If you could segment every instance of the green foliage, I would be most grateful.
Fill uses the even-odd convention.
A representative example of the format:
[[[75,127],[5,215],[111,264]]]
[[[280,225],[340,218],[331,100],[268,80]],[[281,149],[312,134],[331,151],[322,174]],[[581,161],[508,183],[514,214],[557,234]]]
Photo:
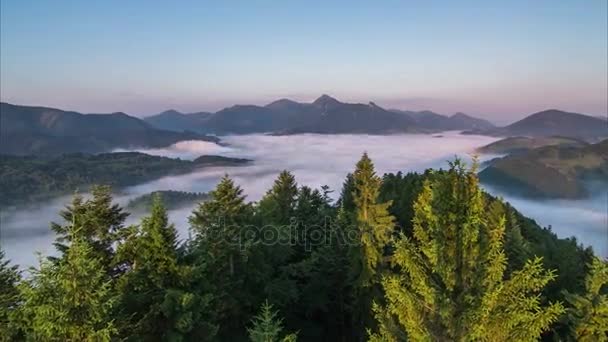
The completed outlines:
[[[219,330],[220,336],[243,327],[248,318],[249,307],[254,306],[251,302],[255,300],[254,288],[249,289],[245,288],[250,270],[246,262],[252,253],[251,239],[245,233],[248,226],[253,221],[253,213],[252,206],[245,202],[245,197],[242,189],[238,186],[226,174],[215,189],[209,193],[210,197],[208,201],[199,204],[190,217],[191,230],[195,233],[192,250],[195,266],[202,263],[207,271],[200,275],[216,286],[217,290],[215,293],[217,306],[213,309],[218,318],[226,323]]]
[[[65,256],[69,244],[75,236],[70,232],[77,228],[79,232],[78,236],[87,242],[92,247],[92,252],[107,273],[113,276],[120,272],[115,263],[113,246],[120,238],[125,219],[129,216],[118,204],[112,203],[111,189],[107,186],[93,186],[92,191],[92,199],[84,200],[80,195],[75,195],[71,205],[61,212],[61,216],[65,222],[64,226],[53,222],[50,227],[57,234],[55,247]]]
[[[568,317],[571,327],[572,337],[577,341],[608,341],[608,263],[597,258],[595,258],[590,266],[590,272],[585,282],[586,292],[582,295],[566,293],[566,300],[571,306],[568,310]]]
[[[58,256],[46,261],[25,280],[0,257],[0,330],[5,340],[245,341],[285,341],[284,331],[297,331],[299,341],[359,341],[367,337],[372,341],[435,340],[523,340],[552,339],[602,340],[606,332],[606,288],[606,266],[573,239],[558,239],[549,228],[542,228],[509,205],[480,191],[476,175],[458,160],[447,170],[377,176],[372,161],[364,154],[354,173],[346,177],[339,201],[331,201],[329,188],[314,189],[299,186],[292,174],[284,170],[259,203],[248,203],[241,188],[226,176],[190,216],[191,237],[181,245],[159,196],[150,195],[139,199],[150,212],[139,224],[125,227],[126,212],[113,202],[109,187],[94,187],[92,197],[77,196],[61,214],[65,222],[51,225],[57,236]],[[192,194],[163,191],[164,200],[179,202]],[[567,314],[556,320],[563,310],[560,301],[568,303]]]
[[[20,275],[17,266],[9,266],[10,261],[4,259],[4,251],[0,248],[0,341],[9,341],[13,332],[11,328],[9,319],[14,313],[19,303],[19,293],[17,285],[20,280]]]
[[[42,261],[39,270],[34,270],[30,279],[22,283],[20,287],[23,302],[20,308],[20,313],[19,317],[22,331],[27,340],[56,341],[110,341],[116,334],[115,324],[111,314],[111,309],[114,302],[112,296],[110,279],[104,271],[103,265],[89,242],[82,236],[80,216],[75,216],[74,224],[70,230],[71,242],[64,257],[57,263]]]
[[[152,340],[157,339],[179,341],[191,336],[203,335],[209,339],[215,334],[215,327],[204,318],[205,311],[209,310],[210,295],[199,296],[189,291],[192,270],[190,266],[180,264],[178,259],[177,242],[177,233],[174,226],[169,224],[166,210],[162,203],[160,195],[155,195],[151,215],[142,219],[141,226],[132,227],[125,241],[118,248],[118,257],[128,262],[128,271],[118,282],[118,290],[121,295],[119,315],[123,317],[120,321],[120,327],[124,334],[132,339]]]
[[[353,177],[354,181],[354,188],[353,197],[356,208],[357,218],[357,226],[360,239],[360,244],[358,254],[355,262],[359,263],[360,271],[358,278],[358,283],[363,287],[368,287],[377,281],[378,273],[380,266],[383,262],[384,249],[388,245],[394,225],[394,219],[388,212],[388,208],[392,202],[382,203],[378,203],[379,194],[381,183],[381,179],[376,175],[373,164],[366,153],[365,153],[357,164]]]
[[[497,209],[486,211],[484,197],[479,187],[475,169],[467,170],[459,160],[451,164],[450,170],[433,181],[426,181],[422,191],[414,205],[413,238],[402,234],[396,243],[393,260],[395,271],[384,277],[382,283],[385,291],[386,307],[376,309],[380,327],[375,339],[406,332],[409,339],[425,341],[438,340],[486,340],[496,341],[519,340],[536,340],[564,310],[560,303],[543,307],[538,294],[547,283],[555,278],[554,272],[545,272],[540,258],[528,261],[522,270],[514,272],[508,280],[504,279],[507,262],[503,249],[505,217],[495,217]],[[399,322],[394,333],[389,330],[391,318]]]
[[[5,206],[46,200],[54,196],[64,195],[77,190],[87,190],[92,184],[103,184],[118,188],[144,183],[171,174],[187,173],[204,166],[236,166],[246,164],[249,160],[216,156],[202,156],[193,161],[154,156],[136,152],[122,152],[120,153],[104,153],[93,155],[79,153],[50,158],[46,158],[35,156],[18,156],[0,155],[0,205]]]
[[[162,191],[155,191],[135,198],[129,201],[126,207],[127,210],[134,211],[150,211],[153,206],[155,197],[160,196],[166,209],[169,210],[178,209],[190,205],[201,202],[207,199],[208,195],[205,193],[200,193],[168,190],[164,190]]]
[[[252,327],[248,329],[249,337],[252,342],[277,342],[281,341],[288,342],[295,342],[297,339],[297,334],[289,334],[281,338],[283,332],[282,319],[278,318],[278,311],[274,311],[273,306],[266,301],[262,306],[260,312],[252,320]]]
[[[374,165],[365,152],[357,164],[353,177],[353,190],[352,194],[354,205],[355,231],[358,238],[350,248],[350,255],[351,265],[350,270],[353,281],[353,289],[350,294],[351,300],[354,330],[357,339],[362,339],[365,334],[365,329],[373,325],[374,321],[371,311],[373,301],[381,300],[380,275],[386,265],[385,258],[385,251],[389,244],[395,225],[395,219],[387,212],[392,202],[378,203],[382,179],[376,175]]]

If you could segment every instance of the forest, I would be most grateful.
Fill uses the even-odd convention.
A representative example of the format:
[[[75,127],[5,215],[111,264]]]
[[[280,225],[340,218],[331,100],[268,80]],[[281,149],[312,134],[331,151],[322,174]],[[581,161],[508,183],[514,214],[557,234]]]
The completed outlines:
[[[28,204],[44,201],[56,196],[67,195],[66,190],[71,191],[79,190],[86,191],[94,184],[101,184],[110,185],[116,189],[143,183],[166,176],[191,172],[199,168],[215,166],[237,166],[246,164],[250,160],[210,155],[204,155],[197,158],[192,161],[151,155],[138,152],[117,152],[113,153],[90,154],[80,153],[65,154],[53,157],[0,155],[0,205],[7,206]]]
[[[259,202],[248,202],[242,189],[227,174],[190,215],[190,238],[181,241],[160,196],[156,196],[149,212],[137,225],[125,225],[129,212],[113,202],[110,186],[104,185],[93,187],[89,198],[77,194],[61,214],[62,221],[50,224],[56,236],[57,256],[42,258],[38,267],[23,272],[0,254],[0,337],[8,341],[367,341],[607,341],[608,334],[608,264],[572,238],[562,239],[519,212],[509,204],[484,192],[479,185],[476,161],[471,166],[456,158],[446,170],[378,175],[370,158],[365,153],[345,180],[338,196],[332,196],[332,189],[300,186],[292,173],[284,170]]]

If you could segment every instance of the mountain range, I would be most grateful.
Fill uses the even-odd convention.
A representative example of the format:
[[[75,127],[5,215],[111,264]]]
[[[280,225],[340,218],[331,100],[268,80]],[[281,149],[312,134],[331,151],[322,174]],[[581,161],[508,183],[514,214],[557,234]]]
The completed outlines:
[[[248,105],[235,105],[213,113],[206,112],[184,113],[172,110],[140,119],[121,112],[109,114],[83,114],[76,112],[44,107],[22,106],[5,103],[0,103],[0,153],[23,155],[27,154],[50,155],[75,152],[99,153],[119,148],[154,148],[165,147],[182,140],[202,140],[219,142],[219,138],[210,135],[269,133],[280,135],[307,133],[332,134],[381,134],[404,133],[429,133],[448,130],[461,130],[465,133],[498,136],[512,136],[535,137],[559,136],[579,139],[589,142],[596,142],[608,136],[608,121],[597,117],[554,110],[549,110],[536,113],[505,127],[497,127],[488,121],[460,113],[448,116],[428,111],[407,111],[383,108],[373,103],[345,103],[327,95],[323,95],[311,103],[303,103],[285,99],[278,100],[264,106]]]
[[[187,129],[201,133],[228,134],[265,133],[286,134],[313,133],[330,134],[353,133],[382,134],[410,132],[427,132],[449,130],[494,129],[494,125],[485,120],[475,118],[462,113],[458,113],[450,117],[427,111],[419,112],[385,109],[372,102],[366,104],[341,102],[328,95],[323,95],[311,103],[303,103],[285,99],[281,99],[264,106],[246,105],[237,105],[223,109],[215,113],[197,113],[185,114],[172,110],[144,118],[145,121],[159,128],[179,131]]]
[[[94,153],[108,151],[118,148],[147,147],[164,147],[183,140],[202,140],[218,142],[218,138],[185,131],[180,132],[169,130],[160,129],[142,120],[123,113],[101,114],[83,114],[76,112],[44,107],[21,106],[4,103],[0,103],[0,153],[20,155],[31,154],[50,155],[74,152],[87,152]]]

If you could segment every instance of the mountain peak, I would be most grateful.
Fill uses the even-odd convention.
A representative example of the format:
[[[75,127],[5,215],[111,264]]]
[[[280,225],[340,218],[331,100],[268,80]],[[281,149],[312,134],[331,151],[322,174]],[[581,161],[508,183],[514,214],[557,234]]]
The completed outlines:
[[[165,111],[159,114],[164,115],[179,115],[184,114],[174,109],[170,109]]]
[[[330,104],[336,104],[340,103],[339,101],[332,97],[326,94],[323,94],[312,103],[315,105],[319,105],[324,106]]]
[[[285,98],[281,98],[281,99],[274,101],[266,105],[265,107],[274,108],[280,108],[288,106],[299,105],[299,103],[295,101]]]
[[[450,117],[455,118],[472,118],[472,117],[462,112],[458,112],[454,114]]]

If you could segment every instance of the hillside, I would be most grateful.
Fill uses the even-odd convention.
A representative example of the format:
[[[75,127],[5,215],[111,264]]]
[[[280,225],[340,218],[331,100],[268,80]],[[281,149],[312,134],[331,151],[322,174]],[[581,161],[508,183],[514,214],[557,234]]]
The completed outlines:
[[[577,139],[556,136],[554,137],[540,137],[536,138],[524,137],[510,137],[494,142],[482,147],[478,148],[477,152],[485,154],[505,154],[522,153],[537,148],[547,146],[578,147],[582,147],[587,145],[587,143]]]
[[[207,112],[189,113],[182,113],[175,110],[168,110],[159,114],[144,118],[144,121],[155,127],[159,127],[164,129],[178,132],[187,131],[194,131],[200,133],[198,127],[201,127],[206,119],[213,114]]]
[[[417,127],[430,130],[487,130],[496,128],[493,124],[486,120],[473,117],[463,113],[457,113],[451,116],[448,116],[435,113],[431,111],[421,111],[417,112],[413,111],[405,111],[393,109],[391,111],[405,115],[413,119]]]
[[[497,136],[515,136],[538,137],[560,136],[584,140],[590,142],[597,142],[608,137],[608,121],[592,116],[582,114],[565,112],[558,110],[552,109],[532,114],[525,118],[507,126],[495,129],[487,130],[475,130],[469,133],[481,134],[485,134]]]
[[[129,201],[125,208],[130,211],[142,211],[147,212],[151,210],[155,196],[160,196],[164,206],[168,210],[178,209],[190,205],[204,201],[208,199],[209,195],[205,193],[198,193],[169,190],[162,191],[156,191],[143,195],[137,197]]]
[[[479,129],[488,129],[494,127],[491,123],[459,113],[450,117],[428,112],[411,112],[385,109],[371,102],[367,104],[341,102],[327,95],[323,95],[311,103],[302,103],[286,99],[277,100],[265,106],[237,105],[226,108],[212,114],[194,117],[194,114],[184,114],[173,112],[159,114],[144,119],[149,123],[159,128],[177,130],[189,130],[202,133],[223,134],[273,133],[284,134],[313,133],[329,134],[340,133],[362,133],[377,134],[401,132]],[[422,113],[432,113],[427,116]]]
[[[182,140],[202,140],[218,142],[219,139],[189,132],[175,132],[156,128],[141,120],[123,113],[103,114],[83,114],[76,112],[43,107],[19,106],[6,103],[0,103],[0,153],[22,155],[32,154],[53,155],[65,153],[84,152],[89,153],[106,152],[117,148],[148,147],[152,148],[165,147]]]
[[[144,183],[167,175],[188,173],[198,168],[216,166],[235,166],[247,164],[250,160],[217,156],[202,156],[192,161],[156,156],[135,152],[122,152],[120,153],[107,153],[95,155],[83,154],[68,154],[53,158],[44,158],[32,156],[16,156],[0,155],[0,205],[4,206],[27,203],[46,199],[56,196],[72,193],[77,190],[84,190],[93,184],[100,184],[109,185],[118,188]]]
[[[582,198],[588,196],[590,192],[587,186],[586,182],[606,182],[608,178],[608,139],[598,143],[580,147],[568,146],[547,146],[531,150],[526,153],[514,154],[492,161],[489,166],[480,173],[481,182],[501,188],[509,192],[529,197],[552,198]]]

